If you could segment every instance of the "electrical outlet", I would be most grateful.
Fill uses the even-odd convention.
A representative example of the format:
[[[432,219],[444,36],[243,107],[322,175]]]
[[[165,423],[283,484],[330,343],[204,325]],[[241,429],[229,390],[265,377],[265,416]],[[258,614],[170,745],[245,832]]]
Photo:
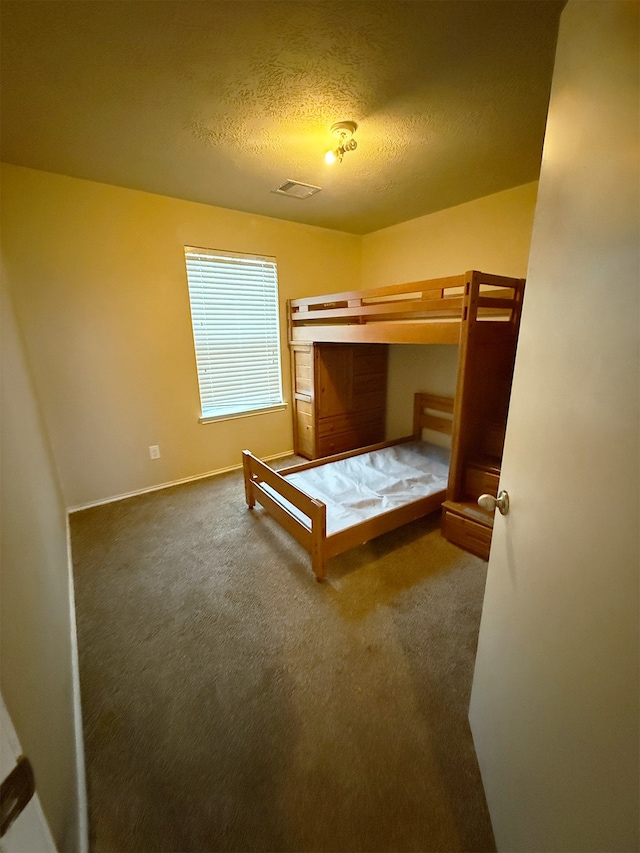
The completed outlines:
[[[149,450],[150,458],[152,459],[156,459],[160,458],[160,450],[159,445],[151,445],[153,446],[149,446]]]

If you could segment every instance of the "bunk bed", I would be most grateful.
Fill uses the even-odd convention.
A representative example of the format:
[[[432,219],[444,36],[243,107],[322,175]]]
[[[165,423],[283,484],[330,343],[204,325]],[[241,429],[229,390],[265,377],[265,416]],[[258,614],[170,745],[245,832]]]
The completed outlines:
[[[252,510],[258,502],[311,554],[312,568],[318,581],[325,579],[328,559],[378,536],[440,509],[445,496],[449,470],[450,449],[422,439],[424,429],[448,435],[452,432],[453,399],[418,392],[414,397],[413,435],[294,466],[276,472],[246,449],[243,453],[244,484],[247,505]]]
[[[329,454],[345,455],[384,435],[386,344],[455,344],[459,346],[458,370],[451,428],[452,440],[446,492],[429,499],[428,513],[442,504],[442,535],[483,559],[488,559],[494,515],[476,505],[481,493],[497,494],[503,443],[524,291],[525,280],[472,270],[461,275],[376,288],[289,300],[288,307],[288,334],[292,357],[293,387],[294,452],[313,461],[302,467],[314,467],[325,463]],[[257,500],[309,550],[317,579],[323,579],[327,558],[404,523],[402,513],[393,516],[392,526],[379,528],[367,521],[352,528],[353,533],[318,534],[326,525],[326,504],[307,495],[301,499],[289,478],[294,469],[278,475],[245,450],[244,460],[247,503],[252,508]],[[310,522],[291,521],[291,512],[268,490],[281,488],[280,496],[298,508]],[[416,396],[416,412],[421,404]]]
[[[471,271],[461,275],[362,290],[290,300],[288,304],[288,331],[290,344],[319,342],[348,343],[386,343],[460,344],[465,328],[483,322],[506,322],[513,326],[519,323],[524,280],[494,275],[477,271]]]

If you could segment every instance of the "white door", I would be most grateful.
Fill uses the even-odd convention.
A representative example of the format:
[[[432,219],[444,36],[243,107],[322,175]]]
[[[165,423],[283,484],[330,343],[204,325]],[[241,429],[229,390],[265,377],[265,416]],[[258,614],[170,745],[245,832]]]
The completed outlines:
[[[56,853],[56,849],[36,792],[26,807],[17,817],[6,833],[0,840],[0,853]],[[22,753],[20,745],[3,699],[0,708],[0,772],[3,780],[8,776]]]
[[[470,710],[470,721],[499,851],[622,851],[639,849],[638,520],[639,265],[638,260],[638,3],[619,0],[569,0],[562,16],[501,480],[512,501],[508,516],[496,516]]]

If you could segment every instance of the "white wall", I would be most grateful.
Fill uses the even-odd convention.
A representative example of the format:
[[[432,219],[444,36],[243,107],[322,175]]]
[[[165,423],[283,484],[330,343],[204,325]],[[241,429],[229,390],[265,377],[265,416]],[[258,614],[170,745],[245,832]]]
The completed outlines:
[[[503,851],[637,851],[640,847],[639,527],[640,345],[638,3],[570,0],[562,16],[501,479],[511,498],[510,514],[496,516],[471,702],[470,719],[498,848]]]
[[[363,238],[362,287],[371,287],[460,274],[472,269],[522,278],[526,275],[537,188],[537,183],[531,183],[410,221],[367,235]],[[395,345],[390,347],[388,400],[387,405],[387,436],[393,438],[409,434],[411,430],[414,392],[420,390],[451,396],[455,391],[458,355],[458,346],[429,346]]]
[[[0,688],[23,749],[33,765],[39,797],[60,853],[86,849],[86,809],[80,723],[75,623],[65,509],[55,475],[48,439],[41,419],[8,292],[3,285],[1,310],[2,330],[2,400],[1,459],[2,483],[1,500],[2,550],[0,612]],[[3,768],[3,776],[12,768]]]

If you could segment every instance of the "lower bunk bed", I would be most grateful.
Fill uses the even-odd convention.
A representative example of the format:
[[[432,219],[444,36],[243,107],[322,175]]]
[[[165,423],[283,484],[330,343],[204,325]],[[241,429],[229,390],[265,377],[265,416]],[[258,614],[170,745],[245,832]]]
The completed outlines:
[[[413,432],[410,436],[275,471],[247,450],[243,451],[244,482],[247,506],[252,510],[257,502],[310,553],[313,572],[319,582],[325,578],[327,562],[330,558],[410,522],[439,510],[446,497],[449,469],[449,449],[422,439],[424,429],[448,435],[452,433],[453,399],[419,392],[415,395]]]

